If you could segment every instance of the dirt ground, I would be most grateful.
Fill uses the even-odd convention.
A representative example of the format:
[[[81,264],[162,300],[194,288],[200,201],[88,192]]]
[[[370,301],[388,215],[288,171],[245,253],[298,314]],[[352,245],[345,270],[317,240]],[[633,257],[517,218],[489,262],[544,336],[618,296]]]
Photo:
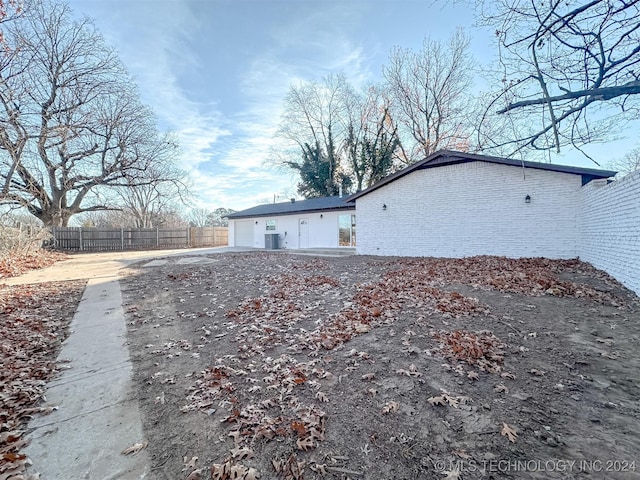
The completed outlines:
[[[328,258],[260,252],[213,255],[206,266],[170,263],[156,267],[133,266],[124,271],[122,287],[134,373],[155,478],[369,479],[582,478],[640,479],[640,304],[637,297],[606,275],[581,262],[483,257],[455,260],[355,256]]]

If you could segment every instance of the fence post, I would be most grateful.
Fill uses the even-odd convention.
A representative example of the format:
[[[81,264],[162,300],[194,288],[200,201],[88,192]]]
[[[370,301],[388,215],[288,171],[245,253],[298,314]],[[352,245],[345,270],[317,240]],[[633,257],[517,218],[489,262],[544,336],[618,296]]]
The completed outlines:
[[[121,250],[124,251],[124,228],[121,228]]]
[[[189,248],[191,247],[191,227],[187,227],[186,230],[186,247]]]
[[[159,247],[159,229],[160,228],[156,227],[156,246]]]
[[[82,231],[82,227],[79,227],[79,250],[82,251],[83,251],[83,244]]]

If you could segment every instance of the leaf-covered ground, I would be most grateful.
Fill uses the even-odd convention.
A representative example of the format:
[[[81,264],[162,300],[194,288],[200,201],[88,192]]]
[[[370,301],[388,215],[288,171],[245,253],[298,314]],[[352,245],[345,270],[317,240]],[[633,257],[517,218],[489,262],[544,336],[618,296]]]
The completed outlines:
[[[263,252],[214,255],[208,265],[167,264],[157,268],[130,268],[122,283],[129,328],[129,344],[155,479],[305,479],[640,478],[640,394],[640,306],[637,298],[606,275],[581,262],[481,257],[462,259],[403,259],[359,256],[336,258],[307,257]]]
[[[29,419],[33,414],[46,414],[56,407],[45,403],[44,398],[46,383],[61,369],[65,367],[64,362],[56,360],[63,340],[68,336],[70,323],[85,286],[85,281],[75,281],[13,286],[0,285],[0,480],[32,478],[23,476],[25,464],[29,461],[22,451],[25,445],[23,435]]]
[[[30,270],[45,268],[57,262],[68,258],[68,255],[60,252],[51,251],[42,249],[39,249],[30,253],[23,253],[12,251],[0,256],[0,278],[8,278],[18,276]]]

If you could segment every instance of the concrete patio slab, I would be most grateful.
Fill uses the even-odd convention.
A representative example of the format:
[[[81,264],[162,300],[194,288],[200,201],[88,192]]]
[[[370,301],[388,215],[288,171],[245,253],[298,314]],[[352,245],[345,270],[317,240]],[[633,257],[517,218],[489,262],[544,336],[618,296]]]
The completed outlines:
[[[168,263],[168,260],[166,259],[162,259],[160,260],[154,260],[144,264],[143,267],[153,267],[162,266]]]

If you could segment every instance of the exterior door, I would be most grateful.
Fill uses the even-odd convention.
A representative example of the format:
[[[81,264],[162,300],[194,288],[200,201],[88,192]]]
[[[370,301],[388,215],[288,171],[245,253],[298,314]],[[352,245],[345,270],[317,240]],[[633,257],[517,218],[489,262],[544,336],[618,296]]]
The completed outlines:
[[[299,231],[298,229],[299,237],[298,248],[309,248],[309,230],[308,219],[302,217],[299,221]]]
[[[235,237],[235,246],[253,247],[254,241],[254,225],[253,221],[242,221],[236,220],[234,225],[235,229],[234,231]]]
[[[355,214],[345,214],[339,215],[338,222],[338,245],[341,247],[352,247],[356,246],[356,218]]]

